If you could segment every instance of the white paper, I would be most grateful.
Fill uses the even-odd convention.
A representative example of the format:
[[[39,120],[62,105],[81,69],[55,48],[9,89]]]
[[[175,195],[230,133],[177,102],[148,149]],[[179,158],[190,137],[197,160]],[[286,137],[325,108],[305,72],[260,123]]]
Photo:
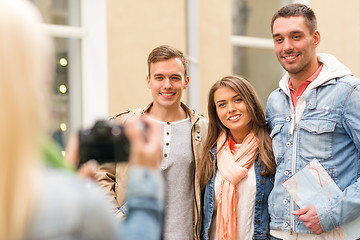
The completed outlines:
[[[331,197],[337,195],[342,192],[319,162],[315,159],[289,179],[283,182],[283,185],[289,193],[291,197],[301,209],[309,205],[313,205],[313,200],[325,202],[330,201]],[[336,228],[333,230],[324,234],[325,240],[354,240],[360,237],[360,217],[353,221]]]

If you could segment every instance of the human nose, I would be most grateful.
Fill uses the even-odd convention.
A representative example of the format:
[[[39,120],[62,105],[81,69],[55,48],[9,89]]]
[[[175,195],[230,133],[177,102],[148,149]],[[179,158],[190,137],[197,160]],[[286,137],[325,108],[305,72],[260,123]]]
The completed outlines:
[[[165,78],[164,84],[164,88],[166,88],[167,89],[172,87],[171,80],[169,78]]]
[[[285,38],[284,41],[283,46],[283,50],[286,51],[291,51],[293,48],[292,41],[291,43],[290,39]]]
[[[228,111],[229,113],[233,113],[235,110],[234,104],[230,102],[228,105]]]

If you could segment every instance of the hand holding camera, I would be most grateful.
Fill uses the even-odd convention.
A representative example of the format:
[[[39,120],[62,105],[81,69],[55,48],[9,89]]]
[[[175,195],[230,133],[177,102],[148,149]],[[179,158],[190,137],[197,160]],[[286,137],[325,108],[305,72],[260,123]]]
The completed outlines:
[[[147,118],[128,121],[127,126],[113,125],[106,121],[99,121],[90,129],[80,131],[78,135],[71,138],[66,151],[66,160],[76,166],[80,166],[78,171],[81,176],[91,177],[93,176],[97,165],[95,161],[88,161],[93,159],[99,163],[128,161],[128,158],[132,164],[158,169],[162,151],[161,146],[161,137],[160,128],[157,124],[152,122]]]

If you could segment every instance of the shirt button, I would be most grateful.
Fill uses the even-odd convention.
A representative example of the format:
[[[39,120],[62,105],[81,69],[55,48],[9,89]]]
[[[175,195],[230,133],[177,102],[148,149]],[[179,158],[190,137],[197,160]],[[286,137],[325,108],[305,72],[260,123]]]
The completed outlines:
[[[287,170],[285,170],[284,173],[285,176],[288,176],[290,172]]]
[[[257,204],[262,204],[262,200],[261,199],[257,201],[259,203]]]
[[[167,125],[170,125],[170,122],[167,122]]]
[[[169,142],[166,142],[166,146],[169,146]]]
[[[288,142],[286,144],[287,147],[291,146],[291,144],[292,143]]]
[[[287,228],[288,227],[288,223],[286,222],[284,222],[283,225],[284,228]]]
[[[166,135],[169,135],[171,133],[167,132],[166,131]]]
[[[263,184],[264,182],[264,180],[262,179],[260,179],[260,184]]]
[[[285,121],[286,119],[286,122],[288,122],[292,119],[290,117],[286,117]]]
[[[165,152],[164,157],[166,158],[168,156]]]
[[[286,199],[283,200],[284,205],[288,204],[288,200]]]

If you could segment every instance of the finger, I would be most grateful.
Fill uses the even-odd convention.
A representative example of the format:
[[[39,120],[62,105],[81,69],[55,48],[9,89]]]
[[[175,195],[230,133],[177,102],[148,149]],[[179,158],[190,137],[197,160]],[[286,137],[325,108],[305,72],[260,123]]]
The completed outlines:
[[[93,179],[96,180],[95,178],[95,174],[96,170],[99,165],[97,161],[93,160],[89,160],[81,166],[78,170],[78,175],[82,176],[83,177],[88,177]]]
[[[137,120],[131,120],[124,126],[125,130],[125,133],[131,143],[131,146],[137,146],[141,144],[143,140],[142,132],[139,128],[140,120],[136,119]]]
[[[302,208],[292,212],[293,215],[299,216],[305,214],[309,211],[309,208],[307,207],[303,208]]]
[[[306,224],[307,220],[305,213],[304,215],[298,215],[298,219],[301,221],[305,224]]]
[[[65,162],[71,165],[72,166],[77,166],[79,163],[79,140],[78,135],[72,135],[69,139],[65,152]]]
[[[160,125],[146,118],[143,119],[143,120],[147,127],[146,134],[147,141],[148,145],[147,147],[158,151],[159,148],[161,143],[161,134]]]

